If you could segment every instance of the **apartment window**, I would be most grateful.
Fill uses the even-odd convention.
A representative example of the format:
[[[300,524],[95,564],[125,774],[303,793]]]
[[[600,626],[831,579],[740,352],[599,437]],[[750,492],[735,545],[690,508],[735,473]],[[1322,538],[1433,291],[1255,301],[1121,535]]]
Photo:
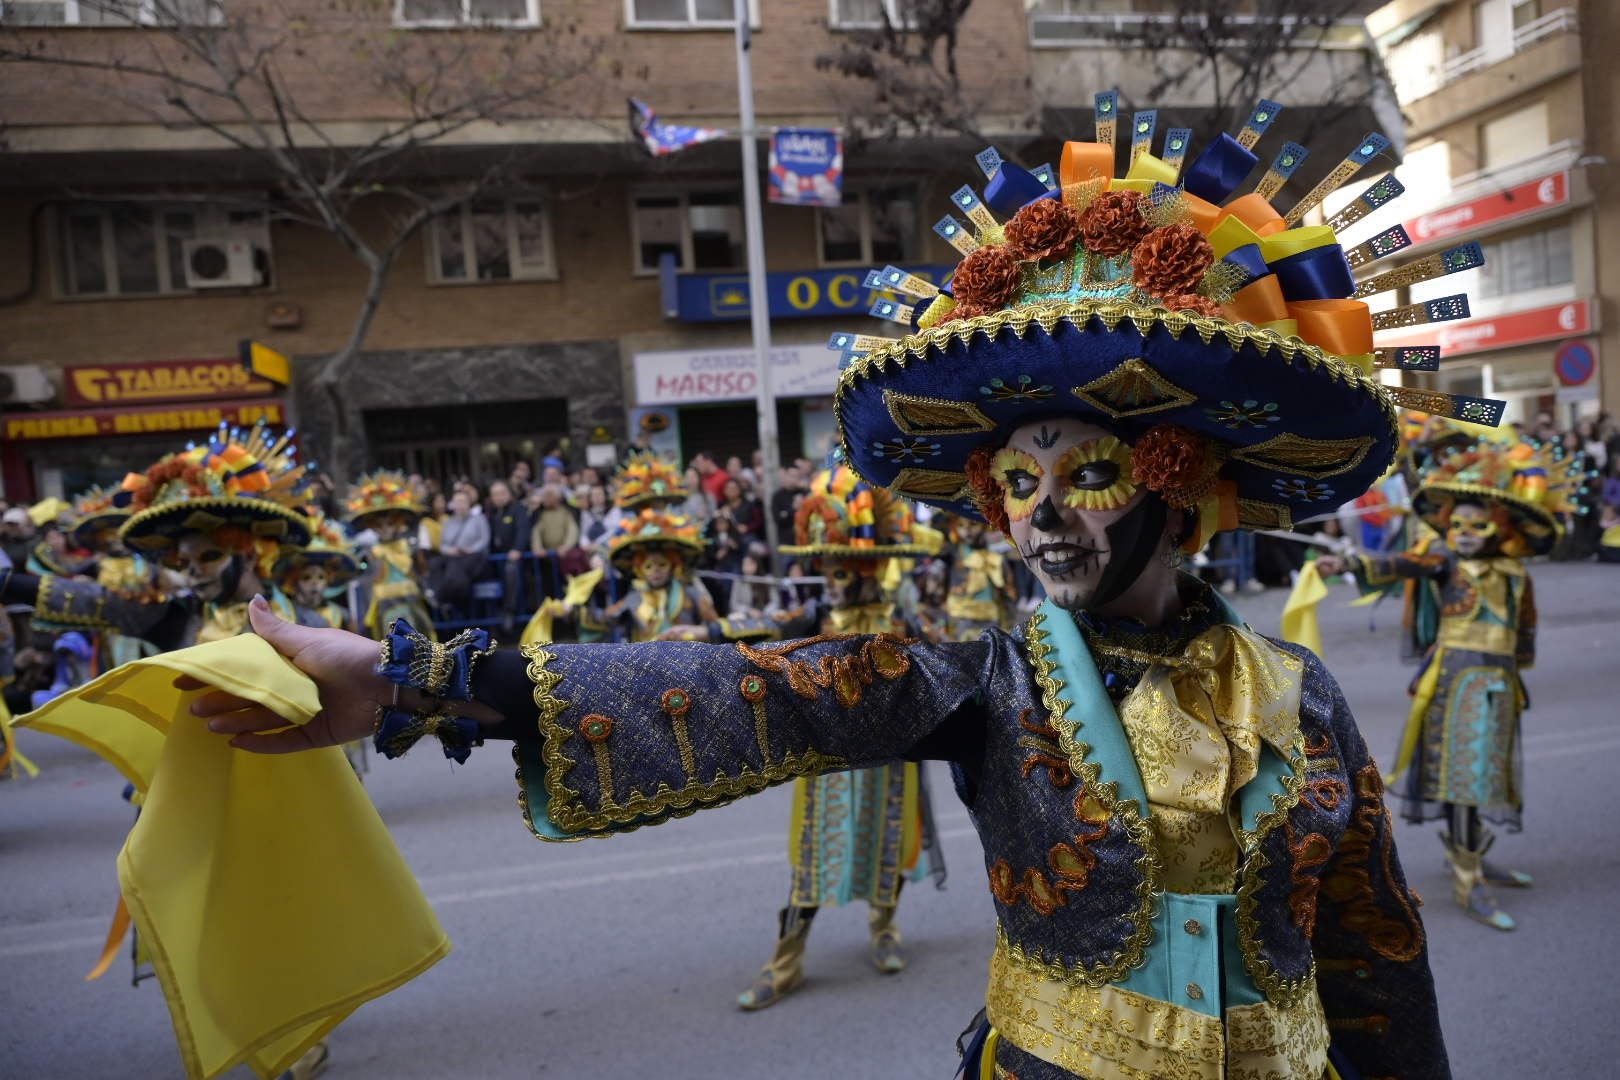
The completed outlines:
[[[1550,145],[1548,108],[1544,100],[1484,123],[1480,128],[1481,170],[1488,170],[1540,154]]]
[[[1443,83],[1444,45],[1442,35],[1437,31],[1426,31],[1415,34],[1386,51],[1386,65],[1398,100],[1402,102],[1414,101],[1440,88]]]
[[[270,271],[268,230],[262,211],[233,211],[198,204],[160,205],[126,202],[78,203],[57,214],[57,247],[60,293],[74,297],[104,297],[188,293],[186,240],[249,240],[253,249],[253,271],[235,283],[243,287],[268,284]]]
[[[892,187],[845,193],[843,206],[818,209],[820,258],[823,264],[876,264],[899,263],[915,259],[919,251],[917,232],[917,194],[913,187]]]
[[[147,25],[204,25],[222,22],[222,9],[218,0],[16,0],[0,3],[0,23],[16,25],[90,26]]]
[[[628,27],[634,29],[731,29],[735,25],[733,0],[626,0]],[[748,0],[749,25],[757,29],[759,25],[758,0]]]
[[[1572,235],[1570,226],[1565,224],[1526,234],[1483,244],[1485,261],[1469,291],[1482,299],[1525,292],[1544,287],[1567,284],[1573,280]]]
[[[499,25],[538,26],[540,22],[539,0],[398,0],[395,10],[395,23],[402,26],[417,27],[447,27],[473,25]]]
[[[657,273],[661,256],[673,253],[678,269],[701,271],[731,270],[745,265],[741,196],[733,190],[676,194],[642,194],[632,198],[632,240],[635,252],[635,271],[639,274]]]
[[[915,0],[830,0],[830,24],[833,29],[873,29],[887,26],[912,27],[916,25]]]
[[[1541,17],[1543,12],[1543,6],[1540,0],[1515,0],[1512,5],[1511,19],[1513,30],[1517,32]]]
[[[544,200],[536,198],[475,200],[435,219],[431,233],[430,278],[441,283],[461,283],[554,278],[556,274],[549,216]]]

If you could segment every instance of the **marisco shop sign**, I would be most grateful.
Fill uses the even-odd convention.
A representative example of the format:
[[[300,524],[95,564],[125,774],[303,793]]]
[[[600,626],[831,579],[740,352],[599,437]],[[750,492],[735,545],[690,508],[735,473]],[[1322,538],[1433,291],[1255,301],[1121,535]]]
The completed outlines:
[[[285,424],[284,402],[275,400],[226,401],[204,405],[78,410],[8,414],[4,417],[3,436],[5,441],[22,441],[89,438],[211,430],[222,424],[249,425],[261,420],[274,425]]]
[[[274,394],[279,388],[269,381],[254,375],[244,368],[236,357],[218,359],[157,361],[69,366],[65,371],[65,394],[68,404],[79,406],[125,405],[242,397]]]

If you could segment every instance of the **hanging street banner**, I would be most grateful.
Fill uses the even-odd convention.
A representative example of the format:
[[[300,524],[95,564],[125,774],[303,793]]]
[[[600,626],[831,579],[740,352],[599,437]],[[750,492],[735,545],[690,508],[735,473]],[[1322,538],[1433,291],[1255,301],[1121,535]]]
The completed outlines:
[[[694,145],[727,137],[730,133],[723,129],[670,124],[659,120],[651,107],[635,98],[628,98],[629,119],[632,132],[640,139],[648,153],[655,157],[667,156]]]
[[[841,136],[834,130],[782,128],[776,131],[770,142],[768,170],[769,184],[768,198],[771,203],[823,207],[841,206],[841,181],[843,166]]]

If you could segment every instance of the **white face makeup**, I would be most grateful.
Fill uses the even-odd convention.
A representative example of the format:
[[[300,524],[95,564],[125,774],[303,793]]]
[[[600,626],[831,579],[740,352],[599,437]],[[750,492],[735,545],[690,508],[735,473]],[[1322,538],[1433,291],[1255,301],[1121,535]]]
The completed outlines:
[[[1107,530],[1147,496],[1130,481],[1129,451],[1104,428],[1073,418],[1057,418],[1020,427],[994,459],[993,476],[1004,487],[1011,537],[1019,554],[1054,603],[1070,611],[1085,610],[1095,598],[1110,560],[1123,554],[1111,551]],[[1163,544],[1163,533],[1147,542]]]
[[[182,538],[174,552],[164,562],[169,568],[179,571],[187,587],[201,599],[208,602],[218,602],[224,599],[224,576],[230,565],[232,556],[209,537],[198,533],[191,533]]]
[[[1476,504],[1464,503],[1455,507],[1452,512],[1447,531],[1447,542],[1461,557],[1472,558],[1483,554],[1497,539],[1497,527],[1486,509]]]
[[[325,593],[330,583],[330,576],[326,568],[317,564],[310,564],[302,568],[295,579],[295,592],[297,603],[307,607],[318,607],[325,602]]]

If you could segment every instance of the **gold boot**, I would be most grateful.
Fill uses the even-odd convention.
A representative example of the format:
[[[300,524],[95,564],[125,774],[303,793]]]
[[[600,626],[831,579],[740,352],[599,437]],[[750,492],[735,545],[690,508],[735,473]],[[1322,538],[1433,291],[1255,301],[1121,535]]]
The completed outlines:
[[[1487,884],[1499,887],[1530,888],[1533,883],[1532,875],[1524,872],[1499,866],[1487,859],[1482,859],[1482,875]],[[1495,834],[1485,829],[1485,849],[1494,843]]]
[[[1488,840],[1479,851],[1471,851],[1443,835],[1452,876],[1454,899],[1472,919],[1499,930],[1509,931],[1515,928],[1514,919],[1498,909],[1494,897],[1486,884],[1482,867],[1484,852],[1490,845]]]
[[[772,958],[761,970],[750,987],[737,997],[738,1004],[743,1010],[754,1011],[766,1008],[789,994],[799,986],[803,979],[802,960],[815,908],[787,907],[779,912],[779,936]]]
[[[885,906],[872,904],[869,909],[869,957],[880,972],[890,974],[902,971],[907,964],[901,949],[901,934],[895,921],[896,905]]]

